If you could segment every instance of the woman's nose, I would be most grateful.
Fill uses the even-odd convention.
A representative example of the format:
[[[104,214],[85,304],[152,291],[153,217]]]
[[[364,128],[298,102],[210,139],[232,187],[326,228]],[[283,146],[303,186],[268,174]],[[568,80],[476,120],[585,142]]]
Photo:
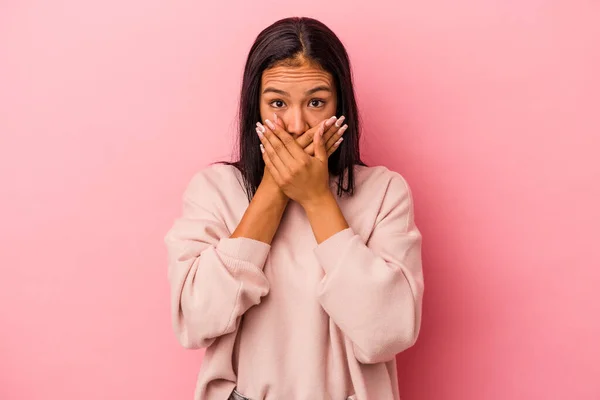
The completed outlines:
[[[307,125],[307,121],[301,113],[290,113],[284,117],[284,124],[288,132],[294,136],[299,136],[303,133],[308,129]]]

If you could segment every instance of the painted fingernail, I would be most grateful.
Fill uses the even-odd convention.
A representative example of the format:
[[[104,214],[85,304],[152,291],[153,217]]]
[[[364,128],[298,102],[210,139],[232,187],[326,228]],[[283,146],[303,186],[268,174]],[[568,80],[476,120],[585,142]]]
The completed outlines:
[[[341,116],[336,122],[335,125],[338,127],[342,126],[342,124],[345,118],[345,116]]]
[[[338,146],[343,140],[343,138],[341,138],[337,140],[334,144],[334,146]]]
[[[274,113],[274,120],[276,124],[278,120],[278,119],[277,115],[278,114]]]
[[[266,132],[266,128],[259,122],[257,122],[257,129],[260,129],[262,133]]]
[[[260,139],[261,138],[262,140],[263,136],[264,136],[262,131],[261,131],[257,126],[256,131]]]
[[[262,151],[260,152],[264,154],[265,150],[263,144],[260,144],[260,149]]]
[[[338,130],[337,135],[341,135],[345,132],[348,127],[347,123],[346,125],[343,126]]]
[[[333,116],[325,122],[325,126],[328,127],[329,127],[336,121],[336,117],[334,116]]]
[[[269,127],[270,129],[275,130],[275,125],[268,119],[266,119],[265,122]]]

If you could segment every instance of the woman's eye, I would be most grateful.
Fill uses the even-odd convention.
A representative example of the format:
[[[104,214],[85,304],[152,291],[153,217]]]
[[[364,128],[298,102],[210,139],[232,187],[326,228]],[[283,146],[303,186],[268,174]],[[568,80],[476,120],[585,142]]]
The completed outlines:
[[[275,100],[270,103],[270,104],[276,108],[281,108],[283,105],[284,104],[283,101],[279,100]],[[281,105],[276,105],[276,104],[280,104]]]
[[[320,107],[326,103],[322,100],[316,99],[314,99],[309,102],[309,106],[316,108]],[[285,106],[285,103],[281,100],[274,100],[269,103],[272,107],[277,108],[281,108]]]

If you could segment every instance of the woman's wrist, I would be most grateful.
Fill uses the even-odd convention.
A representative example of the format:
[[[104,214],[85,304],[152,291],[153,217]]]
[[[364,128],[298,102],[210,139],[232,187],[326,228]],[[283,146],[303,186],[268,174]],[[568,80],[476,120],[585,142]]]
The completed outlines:
[[[278,187],[274,188],[267,182],[262,181],[243,216],[231,237],[246,237],[261,241],[268,244],[271,243],[276,232],[287,204],[287,196],[283,197],[281,193],[277,193]]]
[[[259,185],[257,191],[257,195],[260,191],[260,194],[265,196],[266,200],[276,206],[286,206],[289,201],[289,197],[280,189],[274,181],[262,181]]]

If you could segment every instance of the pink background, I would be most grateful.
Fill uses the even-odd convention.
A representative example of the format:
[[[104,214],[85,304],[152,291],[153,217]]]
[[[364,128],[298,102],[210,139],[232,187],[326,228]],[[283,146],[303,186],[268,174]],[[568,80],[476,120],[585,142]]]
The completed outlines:
[[[165,248],[161,240],[180,209],[181,192],[195,170],[230,155],[242,67],[250,45],[259,31],[279,18],[294,15],[314,16],[327,24],[343,39],[353,62],[359,105],[364,117],[364,156],[372,165],[383,164],[402,173],[413,187],[418,224],[424,235],[425,296],[423,330],[417,345],[398,357],[403,400],[600,399],[600,248],[599,241],[600,203],[600,3],[592,1],[465,1],[381,2],[303,1],[293,5],[278,1],[210,2],[161,0],[59,1],[13,1],[0,4],[0,222],[0,267],[0,399],[7,400],[191,399],[202,353],[181,349],[170,329]]]

